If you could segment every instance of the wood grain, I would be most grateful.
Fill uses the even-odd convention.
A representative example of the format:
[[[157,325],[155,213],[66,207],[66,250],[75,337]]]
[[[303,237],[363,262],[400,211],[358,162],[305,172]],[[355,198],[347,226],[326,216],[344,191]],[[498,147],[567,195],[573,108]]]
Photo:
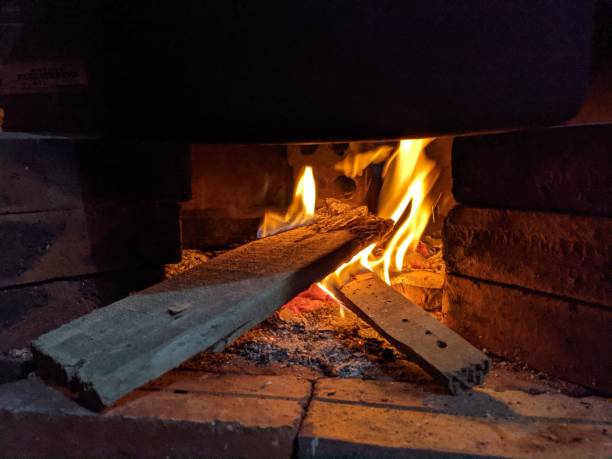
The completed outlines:
[[[168,371],[199,352],[206,350],[220,350],[243,333],[266,318],[295,295],[323,277],[365,243],[375,232],[334,229],[326,232],[320,228],[333,228],[328,223],[299,228],[252,242],[226,253],[183,275],[169,279],[141,292],[96,311],[42,336],[32,344],[36,360],[48,375],[66,383],[79,392],[82,401],[96,408],[109,405],[136,388]],[[373,222],[386,223],[373,218]]]
[[[453,394],[482,383],[491,366],[487,356],[457,334],[438,321],[418,306],[414,304],[374,275],[366,275],[351,281],[340,289],[339,295],[344,304],[375,329],[393,345],[412,358],[442,384]]]

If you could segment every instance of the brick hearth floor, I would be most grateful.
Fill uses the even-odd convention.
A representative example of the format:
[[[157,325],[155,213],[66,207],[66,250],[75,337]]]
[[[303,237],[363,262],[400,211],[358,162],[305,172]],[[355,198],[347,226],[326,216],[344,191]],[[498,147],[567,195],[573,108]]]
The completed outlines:
[[[0,457],[58,457],[69,458],[92,457],[275,457],[369,457],[373,458],[390,457],[608,457],[612,456],[612,404],[602,397],[571,397],[548,387],[542,388],[517,374],[503,376],[503,371],[493,371],[484,387],[459,396],[445,395],[430,384],[319,377],[312,378],[286,369],[275,374],[248,374],[236,372],[174,371],[132,394],[102,414],[92,413],[35,377],[0,386]]]

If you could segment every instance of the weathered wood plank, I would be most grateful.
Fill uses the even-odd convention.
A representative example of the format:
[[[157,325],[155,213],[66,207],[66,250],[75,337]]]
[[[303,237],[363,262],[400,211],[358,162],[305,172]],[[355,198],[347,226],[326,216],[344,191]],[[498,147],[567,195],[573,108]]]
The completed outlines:
[[[556,211],[612,216],[612,201],[609,197],[612,192],[612,123],[607,125],[541,129],[531,131],[456,138],[453,145],[452,157],[453,191],[456,200],[463,204],[485,207]]]
[[[134,389],[174,367],[202,350],[219,350],[242,333],[266,318],[287,301],[332,270],[370,238],[381,234],[381,225],[388,229],[387,222],[371,219],[376,224],[365,229],[334,229],[334,225],[311,225],[252,242],[211,260],[199,268],[170,279],[72,322],[41,337],[33,343],[36,360],[51,374],[70,384],[81,393],[81,399],[92,406],[108,406]]]
[[[142,203],[138,204],[92,206],[83,209],[0,215],[0,288],[113,270],[162,265],[180,260],[180,229],[178,204],[168,203]]]
[[[446,324],[479,347],[483,347],[497,354],[524,362],[533,367],[559,377],[612,395],[612,310],[603,306],[593,305],[518,288],[448,274],[443,301],[443,319]]]
[[[443,231],[445,261],[449,272],[476,278],[493,281],[612,307],[612,278],[609,273],[612,256],[612,218],[523,211],[473,208],[460,206],[454,209],[446,219]]]
[[[410,356],[435,378],[441,382],[453,394],[481,383],[489,370],[490,364],[488,357],[457,334],[431,316],[421,308],[411,302],[375,276],[368,274],[357,278],[344,285],[339,292],[339,297],[344,304],[375,329],[392,344],[400,350]]]

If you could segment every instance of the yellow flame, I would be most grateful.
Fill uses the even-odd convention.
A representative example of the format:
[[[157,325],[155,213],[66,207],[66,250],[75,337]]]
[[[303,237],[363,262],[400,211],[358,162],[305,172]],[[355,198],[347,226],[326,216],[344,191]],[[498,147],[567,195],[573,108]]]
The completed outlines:
[[[438,177],[439,173],[435,162],[426,157],[424,149],[432,139],[412,139],[402,141],[388,159],[383,170],[383,185],[380,194],[378,216],[392,219],[395,223],[392,236],[383,248],[377,249],[376,244],[370,245],[357,254],[348,262],[341,265],[321,282],[327,291],[334,291],[342,286],[354,275],[365,270],[371,271],[390,285],[391,275],[402,270],[406,253],[417,245],[431,215],[432,206],[428,194]]]
[[[345,317],[345,307],[343,303],[338,299],[334,293],[325,286],[322,282],[318,282],[316,285],[323,291],[328,295],[338,304],[340,316],[344,319]]]
[[[393,149],[393,147],[386,145],[382,145],[370,151],[364,152],[359,152],[349,151],[348,155],[341,161],[335,164],[335,170],[341,172],[347,177],[354,178],[362,174],[363,170],[371,164],[376,164],[385,161]]]
[[[310,223],[314,219],[316,198],[316,188],[312,166],[306,166],[301,174],[294,192],[293,198],[291,203],[285,214],[281,214],[267,210],[264,215],[263,221],[258,231],[258,237],[263,237],[272,235],[292,228]]]

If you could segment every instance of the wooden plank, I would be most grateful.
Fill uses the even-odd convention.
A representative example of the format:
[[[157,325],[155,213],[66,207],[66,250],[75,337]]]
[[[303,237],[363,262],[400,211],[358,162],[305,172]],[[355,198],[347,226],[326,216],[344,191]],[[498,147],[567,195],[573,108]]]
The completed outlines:
[[[508,358],[524,362],[532,367],[572,382],[587,386],[608,394],[612,394],[612,310],[609,308],[522,289],[448,274],[443,301],[443,317],[446,324],[476,345]]]
[[[82,209],[0,215],[0,287],[14,286],[49,280],[122,269],[162,265],[180,260],[180,239],[179,206],[174,203],[139,203],[139,204],[105,205],[94,206]]]
[[[411,357],[420,365],[454,394],[478,384],[482,383],[491,366],[487,356],[464,339],[431,316],[421,308],[411,302],[374,275],[368,274],[357,278],[344,285],[339,292],[339,297],[344,304],[375,329],[394,346]]]
[[[612,278],[609,273],[612,256],[612,218],[512,210],[474,208],[461,206],[454,209],[446,218],[443,232],[444,246],[444,255],[448,272],[525,288],[612,307]]]
[[[39,338],[33,344],[36,359],[49,375],[68,383],[79,392],[83,402],[93,407],[108,406],[134,389],[174,367],[203,350],[220,350],[234,339],[266,318],[295,295],[323,277],[365,243],[388,229],[388,223],[369,217],[367,222],[351,221],[352,230],[336,229],[334,222],[303,227],[252,242],[213,259],[196,269],[168,280],[74,321]],[[341,223],[343,228],[347,227],[344,220],[332,220]]]

